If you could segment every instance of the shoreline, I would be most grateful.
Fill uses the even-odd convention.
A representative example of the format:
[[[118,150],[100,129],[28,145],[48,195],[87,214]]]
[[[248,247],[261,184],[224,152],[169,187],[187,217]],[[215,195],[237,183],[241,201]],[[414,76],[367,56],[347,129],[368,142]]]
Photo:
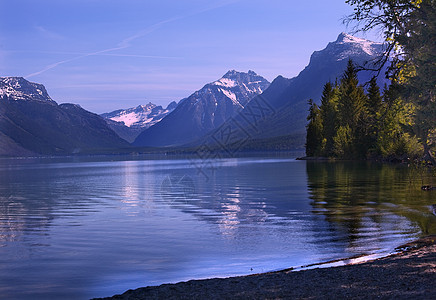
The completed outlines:
[[[395,248],[395,252],[383,257],[337,266],[332,265],[326,267],[325,265],[350,260],[350,258],[315,264],[306,266],[250,275],[225,278],[215,278],[144,287],[127,291],[122,294],[109,297],[96,299],[235,299],[284,299],[357,298],[365,299],[372,298],[411,298],[415,297],[436,299],[436,247],[436,235],[431,235],[405,244]]]

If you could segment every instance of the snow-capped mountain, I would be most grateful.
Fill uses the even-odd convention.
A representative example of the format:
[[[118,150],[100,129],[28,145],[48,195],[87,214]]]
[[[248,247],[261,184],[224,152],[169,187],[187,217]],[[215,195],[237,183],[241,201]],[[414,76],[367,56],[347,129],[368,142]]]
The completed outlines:
[[[161,106],[158,106],[150,102],[146,105],[140,105],[136,107],[130,108],[123,110],[122,109],[118,110],[108,113],[100,114],[103,118],[122,123],[126,126],[132,128],[140,128],[145,129],[153,125],[158,122],[169,113],[173,111],[177,105],[176,101],[172,101],[165,109]]]
[[[0,77],[0,155],[13,156],[44,154],[66,154],[86,152],[104,148],[108,149],[124,147],[129,147],[128,143],[123,140],[110,129],[102,117],[85,110],[78,105],[72,104],[58,104],[51,99],[43,85],[30,82],[21,77]]]
[[[46,103],[57,104],[50,97],[47,92],[44,86],[41,84],[30,82],[22,77],[0,77],[0,97],[4,96],[15,100],[26,100],[48,102]]]
[[[313,53],[307,66],[296,77],[289,79],[280,76],[275,79],[267,90],[257,97],[253,98],[243,110],[231,120],[227,121],[222,127],[230,127],[235,120],[239,127],[233,133],[233,137],[238,136],[245,141],[251,140],[264,141],[273,139],[279,143],[283,143],[284,139],[290,142],[297,140],[304,141],[307,112],[308,108],[307,100],[312,99],[319,105],[323,87],[327,81],[334,82],[340,79],[346,67],[348,60],[351,59],[356,65],[370,67],[383,52],[384,48],[383,44],[355,37],[345,33],[340,33],[336,41],[328,43],[327,48]],[[372,71],[360,71],[357,76],[362,84],[369,81],[376,73]],[[384,83],[389,84],[382,71],[377,80],[379,86],[383,89]],[[252,111],[257,112],[263,106],[263,116],[256,119],[246,117],[253,115]],[[201,139],[196,143],[207,143],[206,138]],[[213,136],[215,132],[210,132],[209,137]],[[300,146],[305,146],[303,141]],[[283,136],[283,139],[276,139]]]
[[[385,48],[385,44],[367,40],[362,38],[355,37],[342,31],[335,42],[330,42],[325,49],[319,51],[315,51],[312,55],[312,59],[318,59],[319,56],[325,56],[327,55],[339,61],[344,60],[348,61],[349,58],[358,56],[362,58],[366,57],[369,61],[383,52]]]
[[[203,96],[210,94],[214,94],[217,96],[215,100],[221,99],[220,94],[228,98],[224,100],[230,99],[236,108],[243,108],[254,96],[262,93],[270,84],[266,79],[258,75],[251,70],[245,73],[232,70],[225,74],[222,78],[207,85],[199,91],[193,94],[193,97],[196,102],[201,101],[206,101]]]
[[[185,144],[199,138],[208,132],[216,128],[222,124],[229,118],[233,116],[247,105],[252,98],[262,93],[270,84],[266,79],[252,71],[246,73],[232,70],[225,74],[222,78],[206,85],[200,90],[195,92],[190,96],[180,101],[175,110],[153,126],[149,128],[139,135],[133,145],[142,146],[172,146]]]
[[[108,113],[100,114],[106,121],[111,129],[116,132],[119,136],[130,143],[132,143],[141,132],[160,121],[177,107],[177,103],[173,100],[165,109],[161,106],[158,106],[150,102],[146,105],[139,105],[139,106],[127,109],[121,109]]]

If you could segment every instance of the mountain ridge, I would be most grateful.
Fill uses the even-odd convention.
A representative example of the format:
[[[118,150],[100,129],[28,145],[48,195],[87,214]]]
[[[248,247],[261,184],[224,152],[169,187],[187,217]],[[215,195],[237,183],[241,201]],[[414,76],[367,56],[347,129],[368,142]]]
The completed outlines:
[[[43,85],[30,82],[21,77],[0,77],[0,130],[1,142],[0,155],[5,156],[54,155],[64,155],[78,153],[84,153],[104,148],[109,149],[125,147],[129,147],[129,144],[120,138],[109,128],[104,120],[96,114],[86,111],[78,105],[66,103],[58,105],[55,101],[51,99]]]
[[[248,103],[252,98],[265,90],[270,84],[266,79],[250,70],[246,73],[234,70],[230,70],[219,79],[205,85],[199,90],[179,102],[178,106],[173,111],[160,121],[143,132],[134,141],[133,145],[138,146],[161,147],[180,146],[199,138],[208,132],[218,127],[230,117],[234,115]]]

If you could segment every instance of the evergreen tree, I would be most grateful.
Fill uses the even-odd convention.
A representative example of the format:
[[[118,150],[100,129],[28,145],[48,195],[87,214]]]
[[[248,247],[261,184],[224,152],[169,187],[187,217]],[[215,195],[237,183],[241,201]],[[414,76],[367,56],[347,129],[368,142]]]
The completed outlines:
[[[376,77],[375,76],[370,80],[369,84],[368,93],[367,92],[368,100],[366,105],[367,107],[367,111],[372,120],[376,120],[377,119],[377,115],[382,105],[382,97],[381,95],[379,86],[378,86],[376,81]]]
[[[371,79],[367,93],[365,94],[363,87],[359,85],[356,72],[353,64],[350,60],[339,85],[334,86],[330,83],[326,83],[323,90],[320,108],[312,100],[308,100],[310,105],[307,130],[306,155],[311,156],[335,156],[339,158],[352,159],[374,158],[379,157],[401,159],[412,156],[422,151],[417,139],[409,134],[416,125],[416,119],[411,118],[417,111],[416,105],[405,102],[402,98],[404,88],[394,81],[389,88],[385,87],[384,95],[382,96],[374,78]]]
[[[307,126],[306,147],[306,155],[311,157],[315,156],[319,156],[321,154],[323,137],[322,136],[322,121],[320,111],[317,105],[316,105],[311,98],[308,102],[310,106],[309,110],[309,114],[307,118],[309,122]]]
[[[349,60],[346,70],[340,82],[339,89],[338,109],[339,113],[339,117],[340,125],[344,126],[347,125],[352,129],[357,127],[358,121],[364,109],[366,98],[363,87],[359,86],[357,75],[357,71],[355,66],[353,62]]]
[[[329,82],[327,82],[324,87],[321,99],[320,113],[322,118],[322,125],[323,130],[322,132],[324,149],[323,147],[323,156],[332,156],[333,154],[334,137],[336,133],[338,125],[337,114],[337,89]]]
[[[360,30],[367,31],[375,28],[383,30],[383,34],[388,46],[384,58],[380,60],[380,69],[391,57],[392,62],[387,75],[402,86],[401,96],[406,101],[413,104],[415,108],[413,127],[415,133],[423,146],[423,158],[436,165],[436,161],[432,152],[432,147],[436,142],[436,0],[346,0],[347,3],[354,7],[354,13],[348,17],[348,22],[356,21]]]
[[[365,155],[365,149],[363,148],[365,145],[365,139],[366,131],[364,119],[365,117],[365,110],[366,96],[363,87],[359,86],[356,69],[353,62],[349,60],[346,70],[340,82],[338,94],[338,105],[339,125],[345,128],[348,127],[350,131],[351,142],[354,146],[352,150],[354,157]]]
[[[370,81],[367,95],[366,110],[367,139],[366,140],[367,144],[366,148],[367,152],[371,152],[372,155],[374,155],[377,147],[377,138],[380,125],[379,122],[380,114],[383,104],[382,97],[380,93],[380,89],[377,84],[375,76]]]
[[[414,131],[412,130],[413,122],[413,116],[415,109],[413,105],[404,101],[401,97],[401,88],[397,83],[393,83],[389,88],[385,90],[383,97],[383,104],[380,113],[380,120],[378,124],[377,148],[382,157],[387,158],[391,157],[398,158],[418,157],[421,152],[422,155],[422,145],[419,145],[418,141],[415,137],[408,134]]]
[[[334,155],[340,158],[345,158],[347,159],[354,158],[353,151],[353,134],[351,129],[348,125],[344,125],[339,127],[336,134],[334,138]]]

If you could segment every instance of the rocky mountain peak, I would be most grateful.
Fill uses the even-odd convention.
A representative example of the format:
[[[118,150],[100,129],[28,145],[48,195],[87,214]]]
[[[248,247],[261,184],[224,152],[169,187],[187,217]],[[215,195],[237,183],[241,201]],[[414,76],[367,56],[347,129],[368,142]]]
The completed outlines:
[[[126,109],[122,109],[107,113],[101,115],[104,119],[122,123],[127,127],[145,129],[153,125],[158,122],[169,113],[176,108],[177,104],[176,102],[170,103],[166,109],[151,102],[148,103],[148,104],[130,108]],[[108,122],[113,125],[110,121]]]
[[[334,42],[330,42],[325,49],[318,51],[314,52],[311,57],[311,63],[314,63],[314,61],[319,61],[321,62],[327,59],[331,60],[340,61],[346,61],[349,59],[353,59],[353,61],[360,63],[381,55],[384,51],[385,45],[382,43],[375,42],[361,38],[355,37],[342,31]]]
[[[249,103],[252,98],[260,94],[267,89],[270,84],[266,79],[252,71],[245,72],[241,72],[234,70],[230,70],[219,79],[206,85],[201,89],[195,92],[187,98],[180,101],[178,106],[169,114],[159,122],[149,128],[140,134],[133,144],[143,146],[158,146],[181,145],[192,141],[200,137],[210,131],[218,127],[242,109]]]
[[[245,72],[241,72],[234,70],[229,70],[223,77],[218,80],[211,83],[211,85],[226,89],[240,89],[245,90],[248,92],[254,92],[258,94],[262,92],[268,87],[270,83],[266,79],[252,71],[251,70],[246,73]]]
[[[0,77],[0,97],[7,97],[14,100],[40,101],[55,104],[57,103],[51,99],[46,90],[44,86],[41,84],[30,82],[22,77]]]
[[[343,32],[341,32],[338,36],[336,43],[340,43],[353,42],[357,40],[361,40],[347,33]]]

